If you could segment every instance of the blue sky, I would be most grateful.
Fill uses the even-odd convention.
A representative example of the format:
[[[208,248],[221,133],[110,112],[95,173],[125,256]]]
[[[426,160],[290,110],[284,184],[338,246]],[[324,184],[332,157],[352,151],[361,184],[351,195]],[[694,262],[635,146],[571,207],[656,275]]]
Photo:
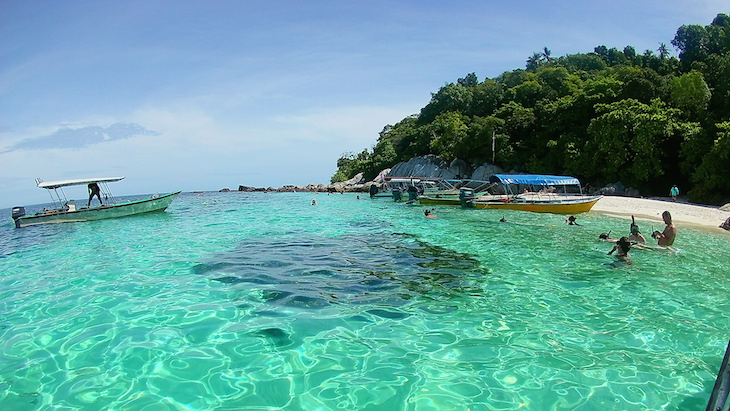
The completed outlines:
[[[547,46],[554,56],[592,51],[598,45],[621,48],[631,44],[639,52],[670,43],[681,24],[709,24],[718,13],[730,11],[726,0],[576,1],[275,1],[150,1],[0,1],[0,152],[0,207],[48,202],[48,194],[34,185],[36,176],[48,181],[70,178],[126,176],[125,181],[111,185],[116,195],[237,188],[239,184],[260,187],[329,182],[341,154],[371,148],[383,127],[418,112],[441,86],[475,71],[480,81],[523,66],[529,56]]]

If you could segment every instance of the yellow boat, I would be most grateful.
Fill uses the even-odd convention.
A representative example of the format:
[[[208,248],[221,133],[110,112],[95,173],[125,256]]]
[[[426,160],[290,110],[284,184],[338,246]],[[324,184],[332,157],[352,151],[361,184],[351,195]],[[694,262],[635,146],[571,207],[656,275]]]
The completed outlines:
[[[503,209],[563,214],[575,214],[589,211],[602,196],[583,194],[579,180],[573,177],[546,175],[511,175],[497,174],[490,177],[490,182],[499,184],[499,193],[475,196],[471,198],[466,197],[465,202],[468,206],[481,209]]]

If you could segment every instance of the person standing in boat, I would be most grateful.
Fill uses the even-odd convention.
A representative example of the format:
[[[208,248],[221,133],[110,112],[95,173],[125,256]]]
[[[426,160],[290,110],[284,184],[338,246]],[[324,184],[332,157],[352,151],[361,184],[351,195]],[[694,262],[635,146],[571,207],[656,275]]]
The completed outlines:
[[[103,205],[100,195],[100,189],[97,183],[95,182],[91,182],[93,183],[88,184],[89,196],[87,207],[90,206],[92,200],[95,195],[98,199],[101,205]]]

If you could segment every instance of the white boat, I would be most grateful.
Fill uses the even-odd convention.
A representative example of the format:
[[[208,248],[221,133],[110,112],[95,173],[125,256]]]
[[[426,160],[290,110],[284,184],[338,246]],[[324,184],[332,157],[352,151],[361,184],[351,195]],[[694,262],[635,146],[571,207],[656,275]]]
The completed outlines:
[[[53,201],[53,207],[44,209],[36,214],[26,214],[25,207],[20,206],[12,208],[12,217],[17,228],[42,224],[88,221],[121,217],[165,210],[180,192],[179,191],[162,195],[156,194],[149,198],[116,202],[106,183],[120,181],[125,177],[108,177],[104,178],[76,179],[48,182],[44,182],[37,178],[36,182],[38,187],[49,190]],[[75,200],[68,200],[63,190],[64,187],[77,186],[87,186],[94,183],[101,186],[101,193],[104,198],[104,204],[97,206],[85,206],[77,207]]]

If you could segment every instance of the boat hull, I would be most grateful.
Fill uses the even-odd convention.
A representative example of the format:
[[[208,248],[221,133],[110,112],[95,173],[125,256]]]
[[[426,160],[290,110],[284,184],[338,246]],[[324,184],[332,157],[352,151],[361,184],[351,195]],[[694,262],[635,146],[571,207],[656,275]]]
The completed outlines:
[[[418,199],[419,203],[425,205],[461,205],[461,200],[458,194],[452,195],[446,195],[438,197],[436,196],[419,196]]]
[[[63,211],[55,210],[50,212],[31,215],[26,215],[14,218],[16,227],[20,228],[34,225],[89,221],[122,217],[153,212],[164,211],[181,191],[176,192],[145,199],[126,202],[122,203],[91,208],[83,208],[72,211]]]
[[[484,209],[503,209],[536,212],[562,214],[573,214],[587,212],[599,201],[602,196],[591,196],[577,199],[534,201],[521,201],[518,199],[510,201],[504,200],[494,200],[484,201],[474,200],[472,203],[475,208]]]

